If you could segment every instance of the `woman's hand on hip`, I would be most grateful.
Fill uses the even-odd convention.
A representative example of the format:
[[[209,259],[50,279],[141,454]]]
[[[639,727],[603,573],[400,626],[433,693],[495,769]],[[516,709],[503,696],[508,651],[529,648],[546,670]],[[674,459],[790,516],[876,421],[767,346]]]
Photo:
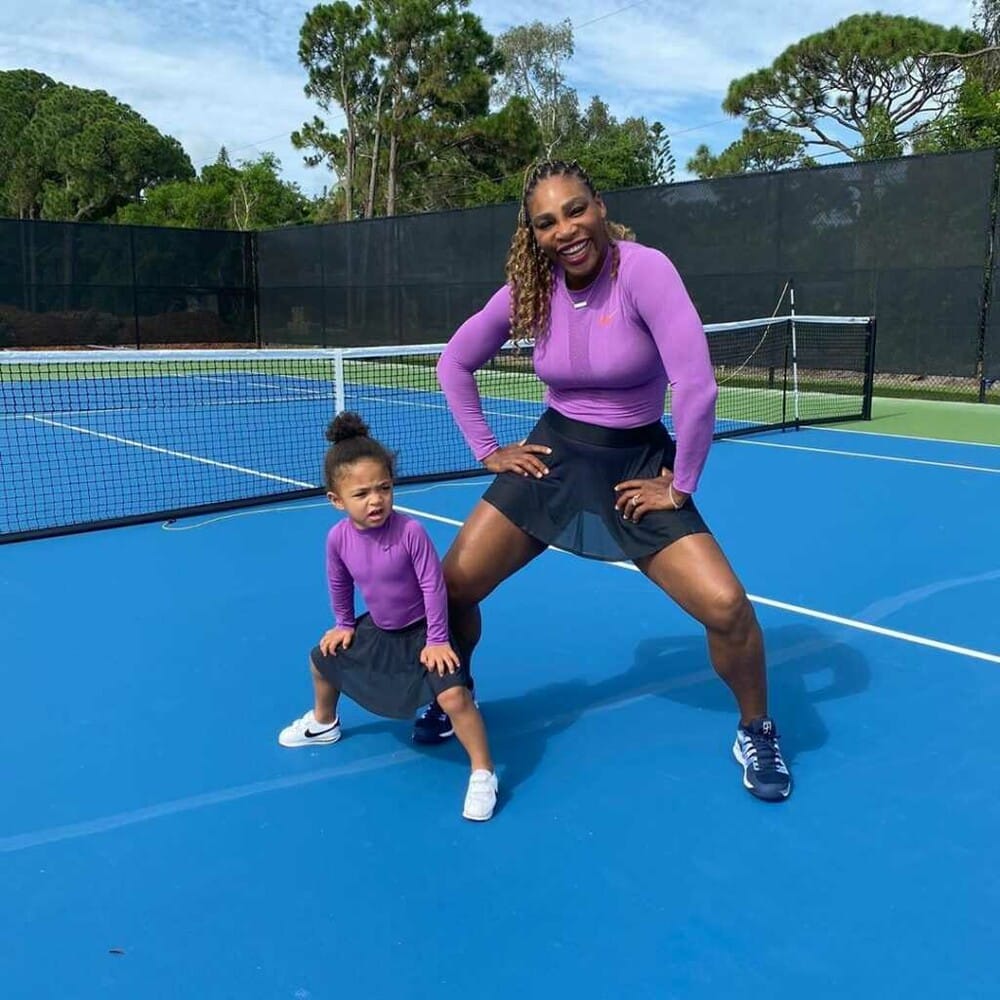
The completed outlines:
[[[617,497],[614,505],[625,519],[637,523],[647,513],[658,510],[678,510],[686,504],[690,495],[676,489],[673,485],[673,473],[664,467],[657,478],[627,480],[614,486]]]
[[[536,456],[551,454],[552,449],[545,445],[528,444],[523,441],[516,444],[508,445],[497,449],[482,460],[484,466],[492,473],[511,472],[540,478],[548,474],[548,467]]]

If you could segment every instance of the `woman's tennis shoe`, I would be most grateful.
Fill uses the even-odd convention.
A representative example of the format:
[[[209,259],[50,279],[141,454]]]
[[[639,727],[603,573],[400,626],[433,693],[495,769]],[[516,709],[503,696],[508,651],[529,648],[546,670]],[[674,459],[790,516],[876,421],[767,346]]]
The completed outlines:
[[[440,706],[437,701],[433,700],[423,708],[413,724],[412,738],[414,742],[425,744],[437,743],[447,739],[454,735],[454,729],[450,719]]]
[[[454,729],[450,719],[435,699],[425,706],[414,721],[412,733],[413,742],[424,744],[435,744],[448,739],[454,735]],[[469,689],[474,696],[475,689],[474,684],[470,684]],[[474,700],[477,707],[479,703]]]
[[[342,736],[339,718],[335,718],[332,722],[321,723],[316,721],[313,710],[309,710],[304,716],[294,721],[279,733],[278,741],[284,747],[299,747],[317,744],[331,744],[337,742]]]
[[[743,777],[744,786],[755,796],[767,801],[783,801],[790,794],[792,782],[790,774],[781,754],[778,739],[778,733],[774,723],[769,717],[762,716],[752,720],[746,727],[738,727],[732,753],[744,770]]]
[[[498,781],[495,773],[484,769],[473,770],[470,777],[462,814],[465,819],[476,821],[487,821],[493,816],[498,794]]]

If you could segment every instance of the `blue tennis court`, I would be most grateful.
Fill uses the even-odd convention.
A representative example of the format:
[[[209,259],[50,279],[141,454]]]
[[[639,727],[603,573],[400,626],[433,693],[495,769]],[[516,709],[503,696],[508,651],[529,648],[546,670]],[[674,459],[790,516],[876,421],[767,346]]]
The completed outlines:
[[[277,731],[309,705],[307,650],[328,623],[322,542],[336,512],[317,499],[0,547],[7,699],[0,751],[9,763],[0,841],[4,882],[0,971],[10,996],[96,998],[547,997],[711,998],[752,989],[777,998],[995,996],[994,924],[1000,881],[992,854],[1000,817],[1000,764],[991,743],[1000,688],[1000,589],[996,512],[1000,507],[1000,448],[813,429],[716,443],[699,492],[699,504],[755,600],[768,643],[772,705],[797,785],[787,804],[769,807],[745,793],[730,752],[736,718],[727,690],[709,668],[701,631],[633,570],[548,552],[488,599],[475,675],[501,778],[501,809],[485,826],[460,819],[466,767],[460,747],[415,748],[406,726],[342,705],[345,738],[334,746],[292,751],[277,746]],[[442,553],[485,485],[482,479],[400,488],[396,504],[420,516]],[[153,415],[145,443],[195,455],[192,436],[162,439]],[[94,447],[138,450],[104,437]]]

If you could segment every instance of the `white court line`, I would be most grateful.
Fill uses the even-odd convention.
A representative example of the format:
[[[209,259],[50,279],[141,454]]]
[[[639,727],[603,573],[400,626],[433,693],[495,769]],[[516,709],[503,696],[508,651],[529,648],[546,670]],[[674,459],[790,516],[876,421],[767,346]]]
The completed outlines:
[[[749,594],[748,598],[753,602],[859,630],[985,661],[1000,664],[1000,655],[984,652],[878,626],[867,623]],[[162,448],[83,428],[35,417],[27,417],[52,425],[164,454],[305,488],[316,488],[315,484],[308,483],[167,449]],[[460,528],[464,522],[458,520],[407,507],[397,505],[397,509],[415,516]],[[637,571],[636,567],[629,563],[616,562],[611,565]]]
[[[773,442],[753,441],[746,438],[728,438],[717,443],[749,445],[824,454],[861,458],[916,465],[995,474],[1000,474],[1000,468],[979,467],[961,464],[940,462],[900,457],[812,447],[797,445],[781,444]]]
[[[751,602],[862,631],[980,660],[1000,664],[1000,655],[973,649],[871,624],[861,621],[831,614],[755,595],[747,594]],[[396,509],[426,519],[460,527],[464,522],[410,508],[405,508],[397,505]],[[641,572],[632,563],[614,561],[611,565],[636,572]],[[554,547],[553,551],[570,554]]]
[[[297,480],[214,460],[191,454],[147,444],[142,442],[41,417],[26,415],[26,419],[61,428],[149,451],[187,460],[304,488],[315,488],[315,485]]]
[[[852,428],[825,426],[809,426],[804,429],[847,434],[855,434],[886,438],[936,443],[960,445],[966,445],[973,447],[1000,448],[1000,444],[985,442],[966,441],[954,439],[945,439],[912,435],[894,434],[884,432],[850,429]]]

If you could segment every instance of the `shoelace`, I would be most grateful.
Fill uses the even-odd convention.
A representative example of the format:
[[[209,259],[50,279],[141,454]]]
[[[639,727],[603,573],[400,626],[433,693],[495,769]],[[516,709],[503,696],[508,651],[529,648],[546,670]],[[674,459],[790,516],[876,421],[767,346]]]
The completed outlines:
[[[764,736],[763,734],[748,732],[746,736],[749,746],[744,748],[744,753],[756,771],[776,771],[782,773],[788,773],[782,757],[778,743],[776,738]]]

